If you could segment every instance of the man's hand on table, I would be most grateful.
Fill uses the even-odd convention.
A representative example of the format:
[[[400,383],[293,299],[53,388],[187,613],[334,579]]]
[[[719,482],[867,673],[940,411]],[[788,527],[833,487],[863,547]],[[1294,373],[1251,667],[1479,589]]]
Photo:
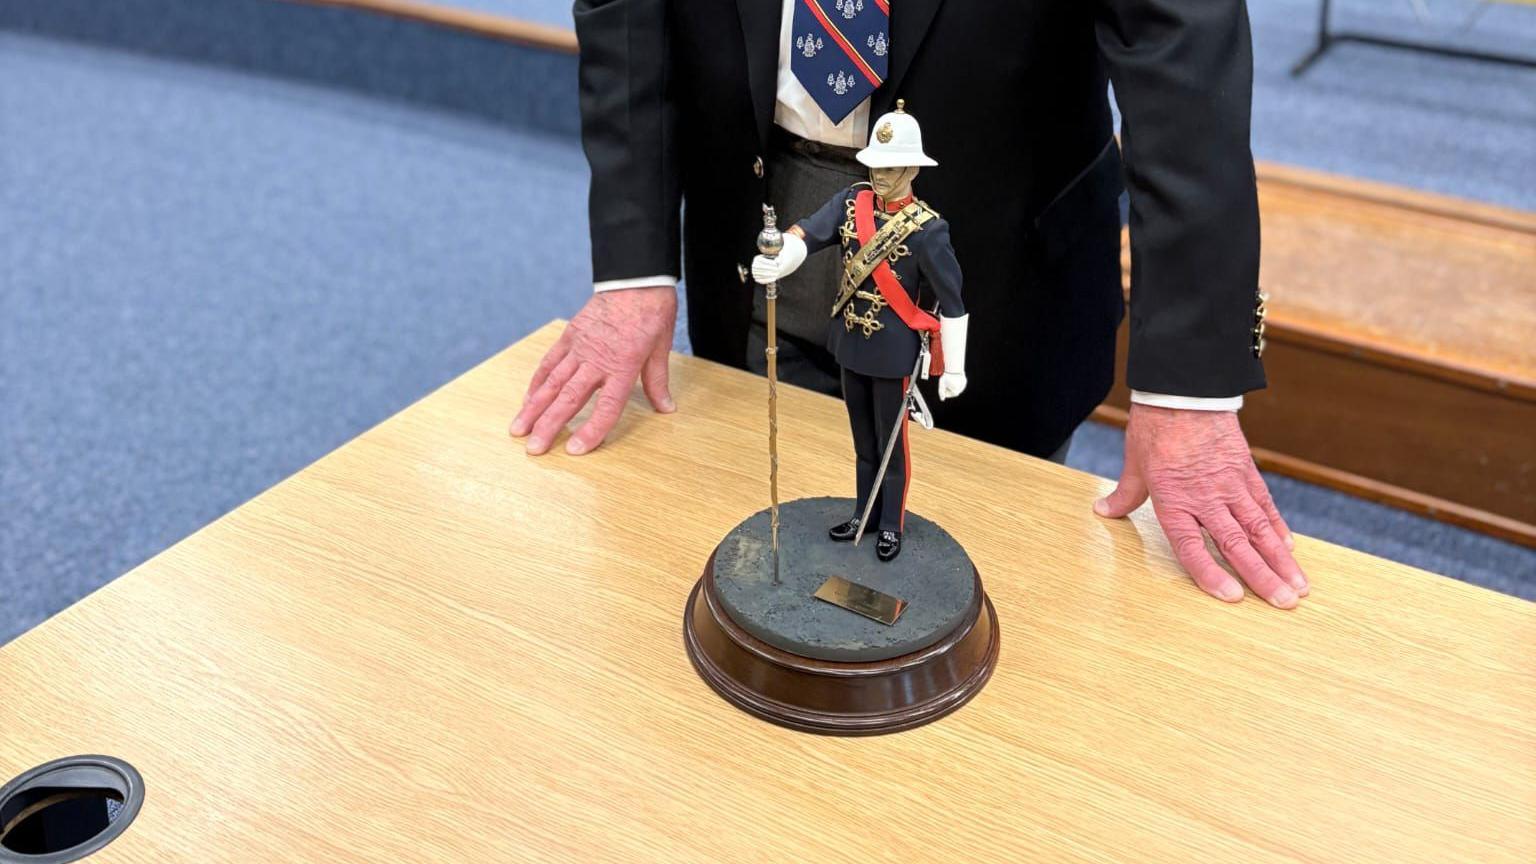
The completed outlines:
[[[677,410],[668,387],[668,358],[672,345],[677,309],[676,290],[670,286],[628,288],[594,294],[535,369],[521,408],[508,429],[513,437],[528,437],[526,448],[530,455],[545,454],[563,427],[584,407],[594,392],[598,393],[594,413],[567,441],[566,452],[577,456],[595,449],[613,428],[622,413],[636,378],[640,378],[647,397],[657,412],[670,413]]]
[[[1308,582],[1290,552],[1294,540],[1255,465],[1235,412],[1172,409],[1132,404],[1126,434],[1125,467],[1116,490],[1093,505],[1098,516],[1124,518],[1150,497],[1155,513],[1182,566],[1202,589],[1220,599],[1235,603],[1243,598],[1243,586],[1209,554],[1201,529],[1209,533],[1222,555],[1252,591],[1278,608],[1293,608],[1309,590]]]

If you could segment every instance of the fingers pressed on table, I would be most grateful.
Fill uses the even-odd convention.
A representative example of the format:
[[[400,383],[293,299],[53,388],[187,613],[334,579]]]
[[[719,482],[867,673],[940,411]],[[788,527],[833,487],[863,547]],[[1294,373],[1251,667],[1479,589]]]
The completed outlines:
[[[1149,492],[1145,481],[1140,472],[1128,466],[1123,472],[1115,489],[1107,496],[1094,503],[1094,510],[1098,515],[1109,518],[1122,518],[1138,508],[1147,499]]]
[[[1272,521],[1256,501],[1244,499],[1229,505],[1229,512],[1246,534],[1250,542],[1273,571],[1277,574],[1300,596],[1305,596],[1309,591],[1309,586],[1303,573],[1281,536],[1274,528]]]
[[[535,424],[527,442],[527,452],[532,455],[539,455],[546,452],[562,428],[577,414],[603,382],[602,374],[588,367],[582,367],[561,389]]]
[[[671,413],[677,409],[669,389],[669,358],[672,340],[669,338],[661,345],[647,359],[641,371],[642,388],[655,410],[662,413]],[[621,399],[620,403],[621,409],[623,403]]]
[[[573,455],[581,455],[598,447],[617,423],[625,406],[625,401],[614,384],[614,378],[598,390],[593,414],[585,423],[574,432],[567,444],[566,451]]]
[[[521,437],[528,434],[565,385],[582,365],[573,355],[567,354],[543,379],[538,388],[530,392],[519,412],[512,422],[509,431],[515,437]]]
[[[549,374],[570,354],[570,347],[567,334],[563,332],[561,337],[556,343],[543,357],[534,372],[525,391],[525,399],[541,386]]]
[[[1254,593],[1278,608],[1293,608],[1297,601],[1296,592],[1274,571],[1255,548],[1248,534],[1225,506],[1215,506],[1201,514],[1200,520],[1210,534],[1222,555]]]
[[[1274,501],[1266,483],[1256,465],[1250,465],[1246,478],[1246,484],[1249,492],[1269,519],[1274,529],[1288,548],[1294,548],[1294,540],[1290,530]]]
[[[1160,507],[1154,502],[1154,508],[1179,562],[1200,588],[1216,598],[1229,602],[1241,601],[1244,593],[1242,587],[1209,553],[1199,524],[1193,516],[1183,511],[1170,511]]]

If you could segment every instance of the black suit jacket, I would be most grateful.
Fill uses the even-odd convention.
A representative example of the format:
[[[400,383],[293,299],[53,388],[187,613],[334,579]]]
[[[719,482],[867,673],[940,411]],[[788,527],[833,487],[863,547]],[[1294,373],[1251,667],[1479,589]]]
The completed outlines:
[[[1121,316],[1118,195],[1129,187],[1133,270],[1128,384],[1137,390],[1220,398],[1264,386],[1253,338],[1259,243],[1256,191],[1249,140],[1252,57],[1244,0],[900,0],[892,5],[889,77],[872,98],[871,119],[889,110],[899,95],[922,124],[925,148],[940,164],[917,178],[918,195],[946,216],[966,279],[965,301],[971,317],[969,389],[962,398],[934,404],[937,422],[956,431],[1041,455],[1053,451],[1103,397],[1112,383],[1114,334]],[[762,169],[774,107],[781,0],[576,0],[583,141],[592,170],[591,224],[595,280],[664,274],[686,275],[692,343],[700,356],[740,366],[745,358],[753,288],[740,284],[736,267],[752,257],[766,187]],[[1122,144],[1115,144],[1106,93],[1111,78],[1123,113]]]

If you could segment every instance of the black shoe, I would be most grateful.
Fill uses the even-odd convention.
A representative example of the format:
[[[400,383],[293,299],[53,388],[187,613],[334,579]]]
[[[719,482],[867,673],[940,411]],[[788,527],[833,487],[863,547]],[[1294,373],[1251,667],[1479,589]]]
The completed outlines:
[[[828,535],[834,542],[852,542],[857,535],[861,522],[860,518],[856,517],[829,529]]]
[[[899,555],[901,548],[901,536],[900,532],[884,530],[879,532],[876,550],[878,559],[883,562],[889,562]]]

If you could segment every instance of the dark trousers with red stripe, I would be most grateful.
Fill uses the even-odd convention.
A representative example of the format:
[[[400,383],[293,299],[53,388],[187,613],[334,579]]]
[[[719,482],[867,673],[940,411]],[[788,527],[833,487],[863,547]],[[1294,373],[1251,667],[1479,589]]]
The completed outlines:
[[[866,531],[870,533],[880,530],[902,531],[909,478],[909,449],[905,408],[906,379],[878,378],[854,373],[844,369],[841,376],[843,394],[849,417],[856,456],[857,503],[855,517],[862,514],[871,494],[877,497]],[[880,463],[894,427],[899,438],[893,450],[886,473],[878,490],[873,489]]]

